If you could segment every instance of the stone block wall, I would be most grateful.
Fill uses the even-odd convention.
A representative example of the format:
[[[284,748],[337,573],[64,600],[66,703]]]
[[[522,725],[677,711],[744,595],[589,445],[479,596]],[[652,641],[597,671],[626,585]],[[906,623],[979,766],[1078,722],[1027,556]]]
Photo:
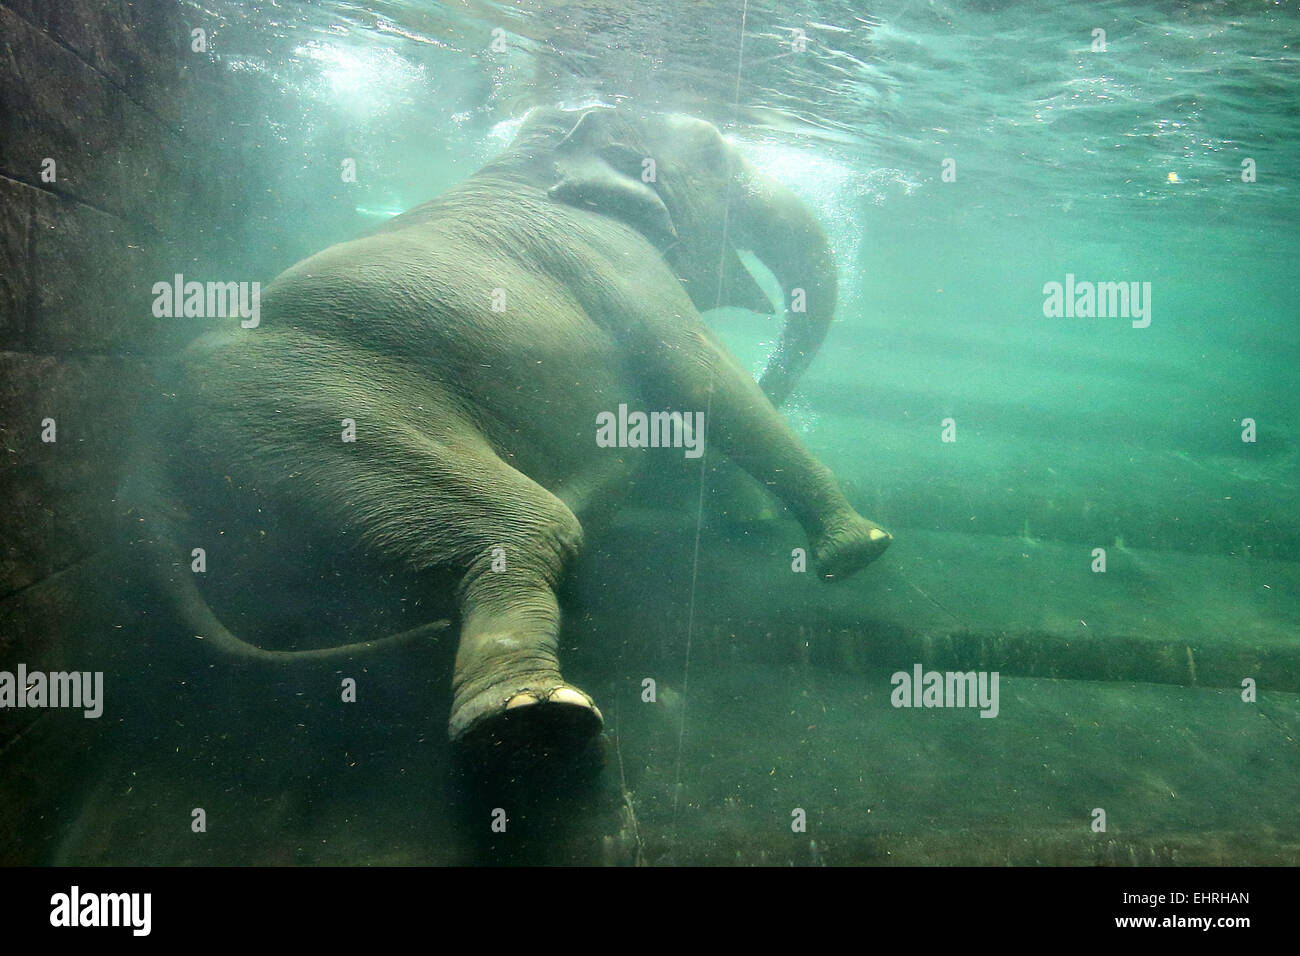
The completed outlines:
[[[88,669],[112,655],[112,624],[87,629],[82,612],[111,590],[115,495],[135,419],[149,397],[160,363],[201,329],[198,325],[154,318],[152,285],[180,273],[199,279],[267,281],[310,249],[295,245],[293,212],[308,194],[336,212],[339,238],[352,231],[351,207],[321,185],[328,170],[322,161],[316,179],[293,191],[301,171],[284,168],[282,148],[257,107],[294,108],[264,75],[228,69],[219,56],[191,49],[191,30],[209,13],[177,0],[0,0],[0,433],[0,669]],[[0,710],[0,834],[24,834],[0,852],[0,862],[30,862],[53,858],[59,815],[87,786],[82,767],[98,729],[79,712]]]

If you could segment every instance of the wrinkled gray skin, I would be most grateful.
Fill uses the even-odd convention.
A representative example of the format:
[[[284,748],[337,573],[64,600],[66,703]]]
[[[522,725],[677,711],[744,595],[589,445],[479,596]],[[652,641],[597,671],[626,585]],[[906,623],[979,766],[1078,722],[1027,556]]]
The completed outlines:
[[[449,730],[453,741],[480,739],[505,725],[560,722],[581,738],[598,731],[601,716],[590,698],[563,681],[556,658],[560,616],[554,589],[583,543],[582,519],[616,502],[636,466],[674,449],[634,453],[595,444],[596,414],[617,409],[707,411],[708,453],[728,455],[785,503],[805,528],[819,573],[830,579],[848,576],[882,553],[892,539],[850,507],[829,471],[806,451],[773,407],[787,396],[824,337],[836,302],[835,270],[823,231],[792,193],[751,166],[707,122],[678,115],[632,117],[618,109],[534,110],[507,152],[451,191],[388,222],[372,235],[328,248],[285,271],[263,293],[260,327],[206,334],[183,354],[176,394],[157,429],[171,459],[155,469],[164,476],[140,511],[155,520],[163,566],[187,562],[196,504],[236,496],[244,515],[293,514],[312,524],[324,549],[353,542],[434,582],[443,573],[458,581],[459,638]],[[702,324],[700,311],[723,303],[770,310],[731,248],[751,248],[787,290],[805,289],[808,311],[788,316],[783,339],[758,385]],[[194,630],[219,647],[249,658],[284,659],[357,653],[361,645],[307,652],[270,651],[241,641],[217,619],[182,566],[168,577]],[[340,440],[344,418],[356,420],[355,444]],[[507,571],[491,571],[494,548],[504,548]],[[655,159],[655,182],[642,182],[643,159]],[[493,311],[493,290],[505,290],[505,311]]]

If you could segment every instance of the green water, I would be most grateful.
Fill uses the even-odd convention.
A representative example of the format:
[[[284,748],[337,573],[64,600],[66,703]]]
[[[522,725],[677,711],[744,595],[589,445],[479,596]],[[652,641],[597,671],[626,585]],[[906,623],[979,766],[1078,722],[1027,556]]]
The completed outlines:
[[[462,805],[447,765],[445,726],[451,645],[377,660],[360,703],[340,713],[337,670],[255,673],[151,661],[144,699],[93,757],[100,770],[77,822],[49,853],[52,862],[789,864],[1295,863],[1300,716],[1300,472],[1296,251],[1300,166],[1300,17],[1292,7],[1255,3],[891,3],[655,4],[483,5],[478,17],[425,2],[327,3],[275,11],[223,1],[193,11],[213,34],[213,56],[256,97],[240,104],[279,183],[274,255],[231,244],[230,269],[265,282],[300,257],[365,230],[461,181],[501,148],[530,105],[614,102],[701,114],[815,209],[830,236],[842,278],[836,324],[785,412],[809,448],[834,471],[855,507],[896,534],[887,556],[852,581],[830,587],[791,573],[790,518],[758,496],[745,520],[717,513],[713,465],[660,476],[590,541],[563,594],[565,675],[595,696],[607,720],[605,771],[592,786],[508,795],[511,829],[489,833],[491,802]],[[999,714],[892,706],[892,674],[924,668],[1001,673]],[[1149,318],[1044,316],[1045,284],[1081,281],[1149,283]],[[776,339],[777,320],[724,309],[709,323],[756,374]],[[359,157],[363,175],[347,194],[321,188],[341,148]],[[200,804],[215,823],[202,843],[168,834]]]

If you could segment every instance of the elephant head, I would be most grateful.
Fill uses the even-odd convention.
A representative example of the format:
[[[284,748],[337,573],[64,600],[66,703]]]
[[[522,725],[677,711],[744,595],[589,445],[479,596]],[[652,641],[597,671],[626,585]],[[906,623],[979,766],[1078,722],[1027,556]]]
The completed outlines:
[[[551,199],[587,208],[627,222],[657,246],[700,311],[730,305],[770,314],[773,307],[738,258],[736,249],[751,250],[776,277],[786,298],[785,327],[759,382],[774,406],[786,399],[820,347],[833,316],[837,293],[835,264],[825,235],[815,218],[794,193],[753,166],[707,121],[678,114],[628,115],[624,110],[600,107],[578,112],[535,110],[524,125],[511,152],[542,173]]]

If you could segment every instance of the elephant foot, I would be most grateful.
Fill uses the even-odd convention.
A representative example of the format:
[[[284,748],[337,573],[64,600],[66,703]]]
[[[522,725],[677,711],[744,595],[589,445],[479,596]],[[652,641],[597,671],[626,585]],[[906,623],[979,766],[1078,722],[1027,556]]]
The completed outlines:
[[[462,759],[469,762],[508,763],[514,767],[540,758],[571,757],[586,749],[601,732],[604,719],[591,698],[580,690],[557,679],[521,684],[499,684],[457,704],[453,712],[449,727],[452,744]]]
[[[841,580],[852,575],[880,556],[889,546],[894,538],[876,524],[854,513],[849,519],[841,523],[835,523],[814,542],[813,549],[819,575],[826,580]]]

